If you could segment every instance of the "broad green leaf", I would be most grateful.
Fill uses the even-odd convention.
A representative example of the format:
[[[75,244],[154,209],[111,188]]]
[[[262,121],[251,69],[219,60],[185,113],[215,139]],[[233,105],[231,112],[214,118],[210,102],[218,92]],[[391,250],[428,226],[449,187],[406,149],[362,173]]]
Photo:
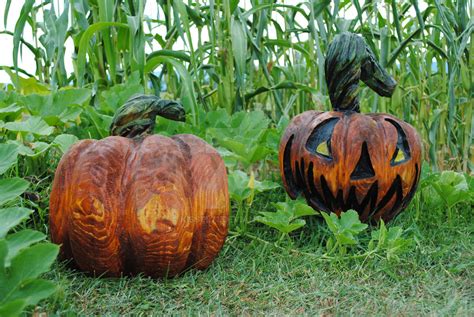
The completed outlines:
[[[8,235],[6,239],[8,247],[8,255],[6,258],[5,265],[8,267],[10,264],[11,259],[15,257],[20,251],[28,247],[33,244],[43,240],[46,238],[46,235],[38,231],[33,230],[29,229],[25,229],[18,232]]]
[[[113,115],[119,107],[123,105],[129,98],[136,94],[144,93],[144,89],[141,83],[140,76],[139,72],[134,72],[128,79],[126,83],[116,85],[107,90],[103,91],[101,94],[101,99],[100,108],[103,113]]]
[[[4,173],[6,171],[12,166],[16,163],[18,154],[18,148],[16,145],[12,144],[0,144],[0,175]]]
[[[231,199],[241,202],[249,197],[251,192],[248,186],[249,180],[249,176],[245,172],[238,170],[234,170],[233,172],[229,173],[228,178],[228,182]]]
[[[254,190],[258,192],[262,192],[267,191],[273,189],[279,188],[280,186],[280,184],[270,181],[266,180],[261,182],[256,180],[254,182]]]
[[[24,144],[24,143],[18,140],[9,140],[8,139],[7,144],[11,144],[16,146],[18,151],[18,154],[21,155],[26,156],[24,155],[30,156],[34,155],[34,151],[29,147],[25,145]]]
[[[72,145],[76,143],[79,139],[74,135],[66,134],[62,134],[57,136],[54,140],[52,144],[59,147],[63,154],[67,152]]]
[[[296,202],[294,205],[294,215],[297,217],[308,216],[315,215],[317,214],[315,210],[311,207],[308,205],[304,203]]]
[[[0,179],[0,206],[22,194],[29,186],[29,182],[26,181],[20,178],[12,178],[8,179]]]
[[[36,279],[25,282],[21,285],[12,293],[6,298],[7,301],[24,300],[27,306],[34,305],[43,299],[48,297],[56,291],[57,287],[53,282],[40,279]]]
[[[371,246],[370,250],[372,250],[376,247],[374,242],[377,242],[376,248],[381,252],[383,252],[386,256],[388,260],[393,258],[398,259],[398,255],[403,253],[407,251],[411,244],[411,240],[403,238],[402,239],[403,229],[397,226],[387,229],[382,219],[380,223],[380,229],[372,231],[372,237],[369,246]]]
[[[51,144],[45,142],[37,141],[39,142],[26,143],[16,140],[8,140],[7,143],[16,146],[18,150],[18,154],[20,155],[34,157],[38,156],[48,150],[51,145]]]
[[[307,223],[302,219],[297,219],[290,223],[287,222],[286,219],[281,219],[267,215],[263,216],[256,216],[255,220],[275,229],[276,229],[281,232],[287,234],[304,226]]]
[[[45,84],[38,81],[35,77],[31,77],[25,78],[19,75],[15,72],[13,72],[8,68],[3,67],[2,69],[8,74],[17,91],[24,95],[35,94],[46,94],[50,93],[49,88],[50,87]],[[20,70],[20,68],[17,69]]]
[[[300,200],[292,201],[286,202],[273,203],[277,210],[276,212],[260,212],[259,216],[255,217],[255,221],[258,221],[278,230],[283,233],[287,234],[302,227],[306,224],[305,220],[297,218],[304,216],[314,215],[315,211],[310,207],[305,204]]]
[[[87,105],[85,113],[88,117],[92,123],[92,126],[96,128],[98,134],[98,138],[104,138],[108,136],[109,132],[109,128],[112,122],[112,116],[104,115],[96,111],[94,107],[88,106]]]
[[[35,142],[28,144],[30,149],[32,149],[33,153],[26,154],[27,156],[36,157],[47,151],[51,145],[51,144],[44,142],[38,141],[40,142]]]
[[[4,280],[5,274],[6,260],[8,253],[9,252],[7,243],[5,239],[0,239],[0,281]],[[2,298],[0,293],[0,303]],[[1,285],[0,288],[1,290]]]
[[[336,236],[337,239],[341,245],[353,245],[357,244],[357,240],[354,238],[353,234],[347,231],[345,231],[338,233]]]
[[[47,272],[56,258],[59,251],[59,246],[49,243],[43,243],[34,245],[22,251],[15,257],[11,260],[10,273],[9,277],[5,283],[5,286],[10,289],[17,289],[27,280],[36,278],[41,274]]]
[[[40,95],[36,94],[25,96],[23,103],[32,115],[42,117],[49,125],[56,125],[60,122],[66,123],[67,122],[76,120],[83,110],[83,106],[90,98],[91,92],[89,89],[79,88],[68,88],[46,95]]]
[[[16,113],[21,111],[22,109],[23,108],[16,103],[14,103],[6,107],[1,107],[0,105],[0,118],[3,118],[10,114]]]
[[[29,117],[26,121],[18,122],[9,122],[5,124],[4,128],[5,128],[11,131],[18,132],[27,132],[39,135],[49,135],[54,132],[54,127],[49,126],[44,120],[39,117]]]
[[[10,207],[12,208],[0,209],[0,220],[1,218],[0,227],[0,239],[4,238],[10,229],[14,227],[27,218],[32,212],[32,210],[26,208],[20,207]]]
[[[358,213],[352,209],[341,214],[340,220],[341,228],[344,229],[350,230],[352,232],[357,233],[364,230],[369,226],[360,222]]]
[[[356,236],[361,232],[367,228],[367,224],[361,223],[357,212],[353,210],[348,210],[347,212],[342,212],[339,218],[337,216],[334,212],[329,215],[322,213],[322,214],[329,228],[333,234],[336,240],[341,247],[345,245],[352,245],[357,244]]]
[[[338,232],[338,221],[337,217],[334,213],[328,214],[324,212],[320,213],[323,217],[330,230],[335,234]]]
[[[218,110],[207,112],[206,117],[205,123],[209,126],[207,127],[222,128],[228,128],[230,127],[230,123],[231,117],[228,112],[224,109],[218,109]]]
[[[66,87],[53,94],[53,104],[58,107],[63,108],[72,105],[76,105],[80,106],[88,102],[91,96],[92,90],[85,88],[76,88]]]
[[[8,316],[10,317],[15,316],[19,316],[27,305],[26,301],[22,299],[21,299],[16,300],[11,302],[8,302],[2,305],[0,305],[0,316]]]
[[[446,203],[450,207],[454,206],[457,203],[463,201],[467,201],[469,196],[469,187],[466,178],[463,174],[452,171],[443,171],[439,177],[439,179],[434,181],[432,184],[433,187],[439,195]]]

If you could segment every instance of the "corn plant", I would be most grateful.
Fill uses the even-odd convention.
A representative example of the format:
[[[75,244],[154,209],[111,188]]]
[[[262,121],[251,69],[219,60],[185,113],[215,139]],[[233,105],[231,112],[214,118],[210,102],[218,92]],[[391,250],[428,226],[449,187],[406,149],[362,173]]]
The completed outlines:
[[[259,0],[240,1],[220,0],[199,1],[167,0],[146,1],[78,0],[48,1],[25,0],[14,30],[1,31],[12,36],[14,65],[4,65],[2,69],[8,71],[17,90],[24,90],[25,80],[34,77],[45,90],[72,85],[91,88],[96,92],[128,81],[136,72],[144,89],[181,98],[191,116],[192,124],[199,124],[198,108],[206,111],[224,108],[229,113],[242,110],[263,110],[276,122],[282,117],[289,117],[309,109],[328,110],[329,104],[324,77],[324,56],[328,44],[338,32],[347,31],[362,34],[382,64],[400,82],[392,100],[382,100],[367,89],[362,89],[362,107],[364,111],[380,111],[393,113],[417,127],[425,142],[425,155],[435,168],[453,168],[466,171],[472,170],[473,109],[472,68],[472,0],[376,1],[281,1]],[[32,75],[18,67],[21,49],[32,50],[36,63],[36,73]],[[65,56],[64,45],[70,39],[75,47],[73,56]],[[22,35],[31,28],[34,41],[27,43]],[[67,74],[64,63],[72,63],[75,73]],[[6,0],[4,22],[8,20],[8,9],[12,1]]]

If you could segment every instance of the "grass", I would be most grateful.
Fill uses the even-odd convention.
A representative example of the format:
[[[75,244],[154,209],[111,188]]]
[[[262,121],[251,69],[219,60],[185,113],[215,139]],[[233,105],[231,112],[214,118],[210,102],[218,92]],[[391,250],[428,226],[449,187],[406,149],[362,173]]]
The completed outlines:
[[[468,316],[474,314],[473,271],[474,245],[472,220],[474,215],[471,206],[459,204],[455,211],[453,226],[448,224],[443,210],[424,205],[418,221],[414,208],[410,208],[398,217],[393,224],[403,226],[414,238],[415,243],[411,251],[401,256],[397,263],[378,257],[356,260],[324,261],[317,258],[282,250],[271,245],[243,237],[230,235],[222,251],[212,266],[207,271],[189,271],[174,279],[154,280],[142,277],[114,279],[88,277],[59,263],[46,277],[58,283],[60,291],[53,297],[41,303],[37,310],[63,315],[71,313],[93,315],[200,314],[286,314],[297,315],[301,314],[405,315],[425,315]],[[302,231],[293,236],[294,245],[289,248],[318,253],[329,231],[319,217],[312,217]],[[268,202],[282,199],[280,190],[258,196],[254,209],[267,208]],[[252,233],[269,241],[275,241],[278,235],[255,223],[251,229]],[[419,194],[412,207],[421,202]],[[369,231],[360,239],[369,239]]]

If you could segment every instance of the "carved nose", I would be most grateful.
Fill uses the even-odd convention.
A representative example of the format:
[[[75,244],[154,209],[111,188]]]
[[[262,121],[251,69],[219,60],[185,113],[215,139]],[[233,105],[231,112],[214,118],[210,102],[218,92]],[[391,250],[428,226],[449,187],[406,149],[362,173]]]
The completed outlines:
[[[375,172],[373,168],[368,150],[367,144],[365,141],[362,145],[362,147],[361,154],[359,160],[350,177],[351,180],[359,180],[373,177],[375,176]]]

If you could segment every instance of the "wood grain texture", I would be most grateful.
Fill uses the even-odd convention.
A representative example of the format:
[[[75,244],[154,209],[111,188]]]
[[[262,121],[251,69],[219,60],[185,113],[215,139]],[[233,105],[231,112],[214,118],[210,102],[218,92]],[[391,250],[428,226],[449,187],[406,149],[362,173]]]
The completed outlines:
[[[357,210],[362,221],[368,221],[382,219],[387,222],[405,208],[413,196],[417,186],[421,169],[421,141],[415,129],[407,123],[387,114],[373,114],[365,115],[355,112],[325,112],[307,111],[294,118],[285,132],[280,144],[279,154],[280,168],[284,185],[290,197],[294,199],[300,195],[304,196],[310,205],[317,210],[339,213],[349,209]],[[318,127],[334,121],[333,129],[329,134],[328,146],[330,151],[327,156],[318,153],[315,148],[317,145],[307,141],[314,137],[314,133],[322,133]],[[397,148],[406,148],[407,157],[397,162],[393,161]]]
[[[52,241],[61,245],[62,258],[71,259],[79,269],[95,274],[114,276],[143,273],[153,277],[173,276],[191,267],[205,269],[218,254],[228,234],[229,201],[226,170],[223,162],[217,151],[199,138],[189,135],[180,135],[170,138],[157,135],[131,139],[117,136],[109,137],[99,141],[87,140],[75,144],[62,159],[56,172],[50,200],[50,217]]]

